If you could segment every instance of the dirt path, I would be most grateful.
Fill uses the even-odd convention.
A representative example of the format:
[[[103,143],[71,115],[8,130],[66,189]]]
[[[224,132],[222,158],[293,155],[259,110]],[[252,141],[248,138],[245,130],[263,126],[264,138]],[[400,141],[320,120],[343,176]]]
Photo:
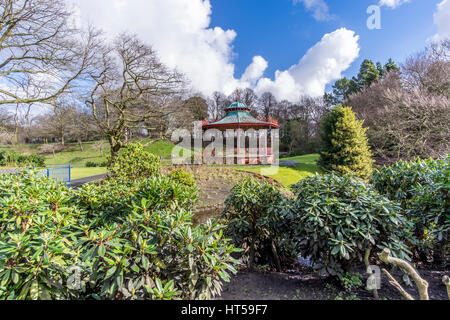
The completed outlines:
[[[255,173],[240,171],[234,168],[225,166],[182,166],[182,168],[188,172],[192,173],[200,190],[198,203],[196,212],[194,212],[194,223],[204,223],[209,219],[218,216],[225,208],[224,202],[229,195],[233,187],[243,179],[247,177],[255,177],[268,180],[272,183],[276,183],[280,188],[281,186],[272,179],[264,177]],[[164,174],[168,174],[175,167],[172,166],[168,167],[164,167],[162,171]]]
[[[304,271],[299,270],[289,273],[265,272],[253,272],[243,271],[232,278],[231,282],[225,285],[222,295],[217,299],[221,300],[373,300],[373,295],[362,287],[358,289],[348,292],[344,291],[336,281],[332,279],[325,279],[320,277],[309,269],[305,267]],[[430,300],[448,300],[446,288],[441,279],[449,271],[441,270],[419,269],[419,273],[429,284],[429,290]],[[389,284],[386,276],[382,274],[381,282],[382,286],[379,295],[382,300],[404,300],[402,296]],[[418,292],[415,286],[410,286],[404,285],[404,288],[418,300]],[[399,282],[402,277],[402,272],[398,271],[390,271]],[[364,271],[363,267],[353,270],[362,275]]]

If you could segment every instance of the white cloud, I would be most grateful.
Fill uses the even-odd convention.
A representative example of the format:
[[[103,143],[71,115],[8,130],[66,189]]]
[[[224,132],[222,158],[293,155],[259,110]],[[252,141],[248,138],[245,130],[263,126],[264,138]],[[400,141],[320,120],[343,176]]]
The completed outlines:
[[[387,6],[394,9],[405,3],[407,3],[411,1],[412,0],[380,0],[379,5],[382,6]]]
[[[434,36],[433,40],[437,40],[450,39],[450,0],[444,0],[437,5],[437,10],[434,15],[434,21],[437,26],[438,30],[438,33]]]
[[[248,84],[250,84],[246,86],[254,86],[256,83],[263,75],[268,66],[268,63],[263,57],[259,56],[255,56],[253,59],[252,64],[248,66],[245,72],[241,78],[241,82]]]
[[[297,99],[300,93],[319,95],[323,94],[326,84],[340,77],[342,71],[346,70],[358,55],[359,49],[357,42],[358,38],[352,31],[340,29],[330,34],[325,35],[321,41],[308,51],[298,64],[286,71],[276,73],[274,81],[262,77],[269,63],[262,56],[255,56],[241,77],[235,77],[233,42],[237,34],[234,30],[225,30],[220,27],[210,27],[212,7],[209,0],[89,0],[72,0],[77,9],[78,15],[106,31],[111,36],[124,31],[136,33],[142,39],[153,46],[158,53],[163,63],[185,74],[190,81],[193,88],[208,96],[214,91],[220,91],[228,95],[238,88],[251,87],[260,90],[270,90],[280,98]]]
[[[331,33],[324,35],[320,42],[310,48],[298,64],[292,66],[289,70],[276,72],[274,81],[267,78],[259,80],[256,91],[260,93],[266,91],[270,91],[279,99],[285,99],[293,101],[297,100],[302,94],[308,94],[314,96],[318,96],[324,93],[326,85],[332,81],[342,77],[342,72],[349,68],[352,62],[358,57],[360,49],[358,43],[359,37],[353,31],[342,28]]]
[[[77,0],[73,3],[80,8],[82,16],[112,35],[125,31],[133,32],[156,49],[162,61],[171,68],[176,68],[190,79],[192,86],[206,94],[211,94],[215,89],[230,93],[238,80],[234,79],[234,66],[231,62],[232,56],[232,43],[237,33],[233,30],[225,30],[219,27],[211,28],[210,24],[211,6],[209,0],[149,0]]]
[[[303,4],[308,11],[312,11],[314,19],[318,21],[323,21],[330,20],[332,17],[329,12],[329,9],[327,3],[323,0],[294,0],[294,4],[301,3]]]

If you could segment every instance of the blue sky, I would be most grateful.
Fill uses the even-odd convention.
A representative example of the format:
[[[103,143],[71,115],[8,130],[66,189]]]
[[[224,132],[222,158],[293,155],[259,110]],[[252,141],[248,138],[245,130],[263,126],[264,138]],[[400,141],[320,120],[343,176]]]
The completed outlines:
[[[297,63],[300,57],[326,34],[342,27],[355,31],[360,38],[360,55],[344,73],[348,77],[356,74],[363,59],[368,58],[377,61],[385,62],[391,57],[397,62],[402,62],[410,55],[423,49],[429,40],[438,31],[433,19],[439,0],[416,0],[393,9],[385,6],[381,7],[381,14],[382,30],[369,30],[365,24],[369,16],[366,12],[369,5],[378,3],[373,0],[327,0],[330,14],[334,17],[327,21],[316,21],[310,12],[300,3],[293,5],[293,0],[212,0],[212,18],[211,25],[235,30],[238,35],[234,42],[234,50],[236,54],[233,59],[236,67],[236,75],[242,74],[254,55],[260,55],[270,62],[264,75],[271,76],[278,69],[283,70],[288,69],[292,64]]]
[[[66,0],[74,13],[71,23],[81,28],[93,24],[104,32],[107,41],[124,32],[136,34],[142,41],[154,48],[163,64],[184,74],[192,94],[199,94],[207,98],[217,91],[229,95],[237,88],[252,88],[259,95],[267,91],[273,93],[278,100],[289,100],[296,103],[302,95],[322,96],[325,91],[329,91],[333,83],[343,76],[351,77],[357,74],[362,60],[367,59],[384,63],[392,57],[399,65],[409,56],[423,49],[433,39],[450,38],[450,0]],[[369,30],[367,26],[367,8],[371,5],[378,5],[381,9],[381,30]]]
[[[199,93],[207,97],[217,90],[229,95],[237,88],[251,87],[259,94],[270,90],[279,100],[297,101],[302,95],[321,96],[341,75],[352,76],[356,74],[363,59],[367,58],[384,63],[391,57],[399,64],[408,56],[424,48],[429,39],[450,37],[450,0],[94,0],[67,0],[72,2],[78,15],[77,23],[92,22],[111,36],[126,31],[134,33],[156,50],[163,63],[185,74],[193,93]],[[381,5],[381,30],[368,30],[366,22],[369,16],[366,12],[368,7],[375,4]]]

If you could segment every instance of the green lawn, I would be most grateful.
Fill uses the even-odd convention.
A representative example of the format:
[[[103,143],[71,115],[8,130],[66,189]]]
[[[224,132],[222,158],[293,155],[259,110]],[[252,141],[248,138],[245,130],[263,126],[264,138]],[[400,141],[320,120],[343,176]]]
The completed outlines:
[[[237,170],[252,172],[264,175],[275,179],[285,186],[289,186],[310,175],[320,171],[317,162],[319,155],[315,154],[280,159],[290,161],[296,161],[299,163],[293,167],[282,167],[278,168],[277,172],[267,172],[269,167],[261,166],[247,166],[238,168]],[[80,149],[77,143],[68,143],[63,152],[58,153],[54,156],[51,154],[45,156],[46,165],[51,166],[55,165],[84,164],[88,162],[93,162],[100,163],[105,162],[109,152],[109,146],[105,141],[105,147],[102,155],[98,149],[94,146],[94,142],[83,143],[83,152]],[[165,159],[170,159],[172,149],[174,145],[170,142],[162,141],[151,142],[148,138],[140,141],[144,146],[145,150]],[[74,167],[72,170],[72,180],[102,174],[106,172],[106,168],[96,168]],[[5,146],[0,146],[0,150],[14,150],[23,154],[30,154],[37,153],[40,145],[34,144],[29,145]]]
[[[300,180],[315,173],[320,172],[317,162],[320,156],[316,154],[307,155],[281,159],[281,160],[292,161],[297,161],[298,163],[295,167],[291,168],[285,167],[276,168],[278,172],[271,172],[270,167],[264,166],[257,166],[253,167],[249,166],[241,167],[237,168],[237,170],[256,173],[273,178],[283,185],[287,187],[298,182]],[[72,180],[78,179],[90,176],[93,176],[106,173],[106,168],[94,168],[74,167],[72,170]],[[165,147],[170,157],[170,150],[163,144],[157,143],[150,147],[147,145],[146,150],[150,152],[155,151],[156,153],[158,147],[163,148],[159,151],[162,152]]]
[[[84,164],[87,162],[93,162],[100,163],[105,162],[108,155],[109,155],[110,149],[109,145],[105,142],[105,148],[102,156],[99,150],[93,148],[93,142],[84,144],[84,151],[80,151],[79,147],[76,144],[69,147],[66,151],[56,154],[56,158],[51,155],[45,156],[47,165],[76,164]],[[148,140],[142,140],[141,142],[144,146],[144,150],[167,159],[170,159],[170,157],[173,146],[170,142],[160,141],[152,142]]]
[[[145,141],[141,143],[144,145],[144,150],[158,156],[162,156],[165,159],[171,159],[172,148],[173,150],[174,146],[175,145],[171,143],[166,141],[146,142]]]
[[[71,170],[71,179],[74,180],[97,175],[103,174],[107,172],[107,168],[95,167],[97,168],[77,167],[72,167]],[[0,170],[10,170],[15,169],[17,168],[9,167],[0,167]],[[45,168],[39,168],[36,170],[45,170]]]
[[[49,154],[44,156],[46,165],[50,167],[57,165],[82,164],[83,165],[89,162],[101,163],[105,162],[110,151],[108,143],[105,140],[103,154],[93,145],[97,142],[87,142],[83,143],[83,151],[81,151],[79,145],[76,143],[67,143],[64,151],[55,154],[55,156]],[[145,139],[140,141],[144,146],[145,150],[166,159],[170,159],[171,152],[174,145],[172,143],[164,141],[159,141],[153,142],[149,139]],[[106,168],[94,168],[80,167],[72,167],[71,174],[73,180],[106,173]],[[0,145],[0,151],[4,150],[11,151],[13,150],[22,154],[34,154],[38,153],[39,144],[24,144],[15,146],[7,145]],[[12,169],[4,167],[0,170]]]
[[[278,167],[276,172],[269,172],[273,170],[266,166],[248,167],[244,167],[237,169],[245,171],[257,173],[275,179],[283,185],[287,187],[296,183],[300,180],[310,175],[321,172],[316,162],[319,158],[319,154],[309,154],[311,155],[306,155],[287,158],[284,158],[280,160],[293,161],[299,162],[293,167]]]
[[[103,174],[107,172],[107,168],[93,168],[77,167],[73,167],[75,168],[71,168],[71,179],[74,180],[97,175]]]
[[[67,143],[63,152],[56,153],[54,157],[52,153],[44,156],[46,165],[50,166],[54,165],[85,164],[88,162],[92,162],[101,163],[106,161],[106,157],[109,155],[110,149],[109,145],[105,140],[105,146],[102,155],[98,148],[95,148],[95,142],[89,142],[83,143],[83,151],[81,151],[79,145],[76,143]],[[164,141],[159,141],[153,142],[149,139],[145,139],[140,141],[144,146],[145,150],[159,156],[161,156],[166,159],[170,159],[171,152],[174,145],[172,143]],[[38,153],[38,147],[41,145],[35,144],[30,144],[26,145],[15,145],[17,146],[3,145],[0,146],[0,151],[5,150],[14,150],[22,154],[33,154]]]
[[[68,144],[65,151],[58,153],[54,156],[52,154],[48,155],[45,155],[45,163],[48,165],[53,165],[84,164],[88,162],[95,162],[100,163],[106,161],[106,157],[109,152],[109,147],[105,142],[105,148],[103,151],[103,157],[100,150],[93,148],[94,142],[83,143],[83,150],[82,152],[77,144]]]

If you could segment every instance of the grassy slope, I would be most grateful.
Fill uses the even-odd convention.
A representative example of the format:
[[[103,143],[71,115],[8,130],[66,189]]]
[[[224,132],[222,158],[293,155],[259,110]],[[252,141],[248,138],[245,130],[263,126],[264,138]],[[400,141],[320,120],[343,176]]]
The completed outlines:
[[[103,157],[99,149],[94,149],[93,146],[95,142],[87,142],[83,144],[83,152],[80,149],[77,143],[70,143],[66,144],[66,149],[62,152],[58,153],[54,156],[51,154],[44,156],[46,165],[50,167],[56,165],[80,164],[83,165],[89,162],[93,162],[100,163],[105,162],[110,150],[109,146],[105,141],[105,147],[103,151]],[[153,142],[149,140],[141,140],[145,150],[169,160],[173,146],[170,142],[161,141]],[[94,168],[78,167],[72,167],[72,180],[101,174],[106,172],[106,168]],[[0,150],[16,151],[23,154],[34,154],[38,153],[39,144],[33,144],[31,145],[19,145],[15,146],[5,145],[0,146]],[[4,170],[8,168],[0,168]]]
[[[158,156],[162,156],[165,159],[170,159],[171,157],[171,153],[174,146],[172,143],[164,141],[158,141],[154,142],[146,142],[148,143],[143,142],[144,146],[144,150],[145,150]]]
[[[73,164],[77,164],[89,162],[95,162],[100,163],[106,161],[106,157],[109,155],[110,149],[108,145],[106,145],[102,156],[99,150],[96,150],[92,148],[93,143],[86,143],[84,146],[84,150],[82,153],[77,145],[71,146],[69,150],[62,152],[57,154],[55,159],[52,154],[46,156],[46,165]],[[143,140],[144,148],[147,151],[164,158],[170,158],[171,151],[173,147],[171,143],[162,141],[152,142]]]
[[[315,154],[300,156],[280,159],[282,160],[291,161],[296,161],[299,163],[294,167],[280,167],[276,173],[268,172],[265,169],[268,167],[249,167],[239,168],[239,170],[247,171],[256,173],[264,175],[272,178],[276,180],[282,184],[287,187],[298,182],[300,180],[306,177],[315,173],[320,172],[320,170],[317,164],[317,160],[319,159],[319,155]]]
[[[294,168],[280,167],[277,173],[267,172],[264,169],[268,167],[246,167],[237,169],[261,174],[273,178],[281,183],[285,186],[289,186],[295,183],[309,175],[320,171],[317,165],[318,155],[313,154],[282,159],[282,160],[295,161],[299,162]],[[99,150],[93,148],[94,142],[88,142],[83,144],[84,150],[80,151],[78,144],[75,143],[67,144],[65,151],[57,153],[55,157],[52,155],[45,155],[46,165],[51,166],[56,165],[79,164],[84,164],[87,162],[96,162],[98,163],[106,161],[106,157],[109,153],[109,146],[105,141],[105,148],[102,156]],[[141,140],[145,150],[159,156],[161,156],[165,159],[170,159],[173,143],[162,141],[152,142],[149,140]],[[101,174],[106,172],[106,168],[96,168],[74,167],[72,170],[72,179],[77,179]],[[0,146],[0,150],[15,150],[23,154],[28,154],[37,153],[39,145]]]
[[[55,157],[51,154],[45,156],[46,164],[51,166],[52,165],[80,164],[84,164],[87,162],[104,162],[109,153],[110,147],[105,141],[105,147],[102,155],[98,149],[94,149],[92,145],[96,142],[88,142],[83,144],[83,151],[80,150],[78,144],[74,143],[66,144],[66,148],[63,152],[57,153]],[[145,150],[169,160],[173,144],[163,141],[152,142],[149,140],[142,140],[141,142],[144,146]],[[38,153],[38,148],[40,145],[35,144],[33,145],[20,145],[14,146],[4,145],[0,146],[0,150],[14,150],[23,154],[31,154]]]
[[[71,168],[71,179],[74,180],[97,175],[103,174],[107,172],[107,168],[94,168],[78,167],[75,167]]]

